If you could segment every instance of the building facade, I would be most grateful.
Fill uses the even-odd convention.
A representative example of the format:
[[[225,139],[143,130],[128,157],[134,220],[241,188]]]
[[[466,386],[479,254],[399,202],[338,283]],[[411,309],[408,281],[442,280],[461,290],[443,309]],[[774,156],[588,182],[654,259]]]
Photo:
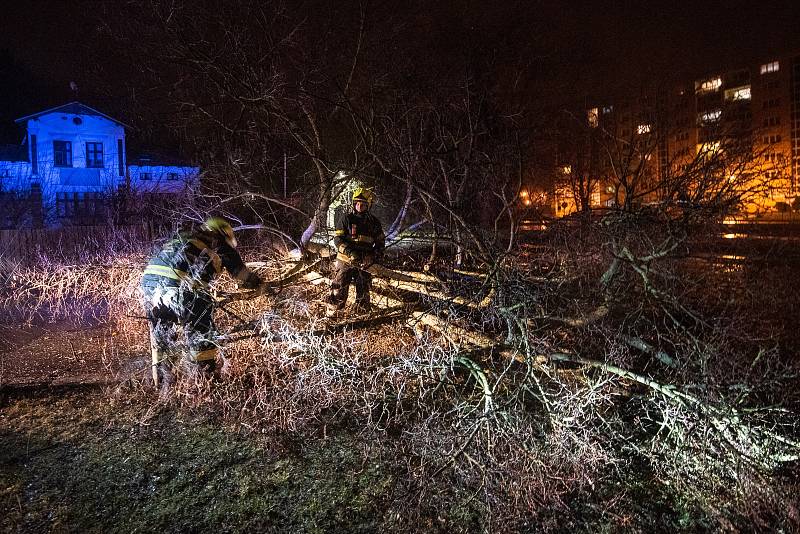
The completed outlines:
[[[692,80],[681,80],[642,90],[637,94],[595,102],[582,112],[589,138],[593,129],[601,130],[621,146],[640,146],[644,163],[648,168],[645,179],[655,183],[663,183],[697,165],[698,159],[717,150],[747,150],[751,159],[746,171],[758,187],[739,208],[743,214],[752,216],[800,210],[800,52],[777,55],[737,69],[713,71]],[[580,203],[574,187],[576,161],[567,149],[555,164],[561,176],[551,194],[554,213],[562,217],[580,208]],[[580,177],[588,182],[593,178],[589,195],[593,207],[612,206],[620,199],[611,180],[598,169],[595,176]],[[664,192],[653,186],[646,201],[657,202]],[[586,140],[583,152],[588,153],[590,143]]]
[[[4,220],[0,222],[4,226],[33,225],[56,225],[87,221],[98,222],[106,215],[109,197],[126,192],[162,194],[192,194],[196,189],[199,177],[199,168],[179,163],[165,164],[147,159],[137,159],[134,165],[128,165],[124,124],[84,104],[74,102],[23,117],[15,121],[25,127],[26,132],[23,144],[18,146],[7,146],[0,150],[0,193],[7,208]]]

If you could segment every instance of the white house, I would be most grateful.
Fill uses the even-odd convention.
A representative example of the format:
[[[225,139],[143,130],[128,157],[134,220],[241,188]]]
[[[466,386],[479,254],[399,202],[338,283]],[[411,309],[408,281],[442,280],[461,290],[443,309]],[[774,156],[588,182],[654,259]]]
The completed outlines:
[[[129,166],[126,154],[125,124],[77,101],[17,119],[16,123],[26,125],[26,135],[24,145],[0,148],[0,191],[21,198],[32,198],[41,203],[42,223],[52,225],[73,218],[80,212],[95,212],[106,197],[120,190],[154,193],[190,193],[196,189],[200,168],[174,162],[167,164],[142,158]]]

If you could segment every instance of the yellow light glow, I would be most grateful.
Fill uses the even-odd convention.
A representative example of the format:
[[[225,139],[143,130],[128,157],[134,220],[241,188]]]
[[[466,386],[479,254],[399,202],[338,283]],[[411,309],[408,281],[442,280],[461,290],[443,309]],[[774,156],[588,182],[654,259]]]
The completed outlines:
[[[779,61],[772,61],[772,62],[760,65],[760,74],[764,75],[769,73],[776,72],[780,70],[780,65]]]
[[[709,155],[713,155],[720,151],[721,145],[719,141],[706,142],[708,143],[699,144],[697,147],[699,154]]]
[[[701,94],[716,91],[720,89],[722,84],[722,81],[720,77],[717,77],[708,79],[695,82],[695,90],[697,94]]]
[[[700,124],[707,124],[712,123],[718,121],[721,117],[722,110],[716,109],[718,110],[713,110],[705,112],[700,114],[699,119]]]
[[[749,85],[736,88],[725,90],[725,99],[730,101],[731,100],[735,101],[740,100],[751,100],[751,88]]]
[[[587,121],[590,126],[594,128],[599,126],[599,111],[597,107],[587,110]]]

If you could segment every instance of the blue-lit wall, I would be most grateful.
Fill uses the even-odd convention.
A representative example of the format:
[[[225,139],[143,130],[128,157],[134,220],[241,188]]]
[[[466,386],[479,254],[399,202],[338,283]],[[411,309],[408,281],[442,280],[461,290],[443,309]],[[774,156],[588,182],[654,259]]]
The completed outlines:
[[[109,194],[128,186],[133,192],[164,193],[190,193],[197,188],[200,168],[188,166],[162,165],[127,165],[125,131],[122,125],[105,117],[93,114],[67,113],[56,110],[29,118],[26,122],[28,161],[0,161],[0,191],[21,196],[29,195],[32,189],[41,191],[45,225],[59,225],[64,217],[64,211],[56,205],[65,198],[72,199]]]

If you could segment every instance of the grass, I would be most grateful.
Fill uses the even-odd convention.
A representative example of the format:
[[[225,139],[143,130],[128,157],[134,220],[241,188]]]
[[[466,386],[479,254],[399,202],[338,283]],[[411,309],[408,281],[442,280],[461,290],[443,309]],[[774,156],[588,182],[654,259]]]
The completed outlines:
[[[0,527],[4,531],[160,532],[217,531],[372,532],[393,523],[391,508],[386,506],[395,482],[389,463],[371,455],[355,436],[342,435],[312,440],[262,438],[225,429],[204,418],[189,419],[164,411],[143,424],[135,419],[137,410],[122,403],[107,404],[98,392],[81,391],[8,400],[2,411],[3,429],[0,434],[0,505],[3,511]]]
[[[213,417],[137,405],[99,389],[76,388],[9,395],[2,402],[0,440],[0,529],[5,532],[378,532],[476,532],[493,530],[490,518],[483,517],[474,489],[456,488],[457,482],[446,476],[425,483],[440,487],[429,493],[457,493],[456,506],[442,507],[435,501],[417,501],[406,467],[407,459],[383,436],[365,437],[342,428],[314,435],[246,433],[220,425]],[[556,506],[527,512],[516,527],[530,531],[611,532],[630,529],[712,531],[715,523],[702,508],[682,501],[681,496],[638,469],[629,472],[625,479],[607,479],[593,491],[568,495],[564,502],[570,513]]]

